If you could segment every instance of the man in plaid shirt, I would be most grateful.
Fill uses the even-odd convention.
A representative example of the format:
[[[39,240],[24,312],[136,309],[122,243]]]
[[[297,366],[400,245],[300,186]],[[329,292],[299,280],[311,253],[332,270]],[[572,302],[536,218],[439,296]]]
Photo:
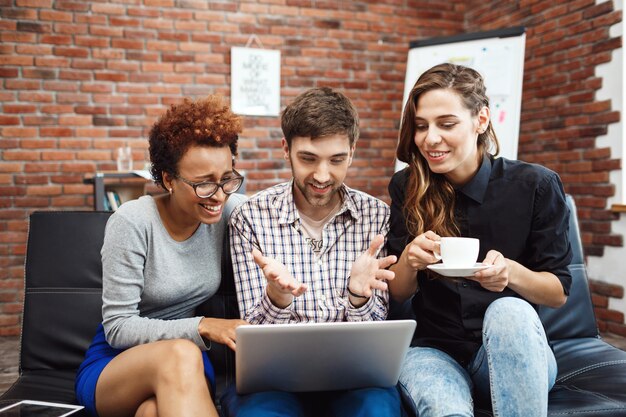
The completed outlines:
[[[388,229],[389,207],[383,202],[366,194],[349,188],[343,183],[352,160],[358,135],[358,116],[355,108],[347,97],[328,88],[314,88],[298,96],[284,111],[281,118],[283,151],[292,168],[292,179],[256,194],[232,213],[230,220],[231,252],[239,306],[243,318],[253,324],[275,323],[385,320],[388,309],[387,280],[392,280],[395,274],[385,269],[396,261],[396,256],[385,256],[382,248]],[[327,415],[344,416],[399,416],[401,408],[397,389],[392,387],[306,394],[279,392],[265,392],[238,396],[232,388],[222,401],[223,408],[230,417],[255,416],[302,416],[314,405],[325,404]]]

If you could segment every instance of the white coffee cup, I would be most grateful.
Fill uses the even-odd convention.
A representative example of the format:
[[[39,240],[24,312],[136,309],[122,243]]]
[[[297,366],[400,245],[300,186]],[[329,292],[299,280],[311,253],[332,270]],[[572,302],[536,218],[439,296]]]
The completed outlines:
[[[442,260],[445,267],[455,268],[472,267],[476,264],[479,252],[479,239],[463,237],[442,237],[440,243],[440,254],[434,253],[437,258]]]

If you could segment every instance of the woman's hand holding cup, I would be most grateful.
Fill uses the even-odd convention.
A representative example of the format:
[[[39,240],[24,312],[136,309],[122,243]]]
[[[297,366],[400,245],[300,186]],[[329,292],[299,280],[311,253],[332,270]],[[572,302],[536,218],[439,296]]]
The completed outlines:
[[[409,267],[415,270],[424,270],[428,265],[436,263],[439,261],[435,254],[439,255],[439,242],[441,238],[439,235],[432,231],[426,231],[426,232],[415,237],[405,248],[402,257]]]

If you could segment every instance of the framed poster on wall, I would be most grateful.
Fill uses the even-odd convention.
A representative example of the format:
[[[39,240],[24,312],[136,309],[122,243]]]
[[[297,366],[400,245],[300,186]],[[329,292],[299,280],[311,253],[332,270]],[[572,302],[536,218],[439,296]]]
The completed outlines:
[[[491,119],[500,144],[500,151],[499,155],[511,159],[517,159],[522,92],[525,45],[525,30],[522,26],[506,29],[427,39],[411,42],[408,56],[404,90],[403,107],[414,84],[422,73],[435,65],[443,63],[453,63],[470,67],[478,71],[484,78],[490,103]],[[398,161],[396,165],[396,170],[403,168],[404,164]]]
[[[232,47],[231,52],[231,106],[234,113],[242,115],[263,116],[278,116],[280,109],[280,51],[255,48],[239,47]]]

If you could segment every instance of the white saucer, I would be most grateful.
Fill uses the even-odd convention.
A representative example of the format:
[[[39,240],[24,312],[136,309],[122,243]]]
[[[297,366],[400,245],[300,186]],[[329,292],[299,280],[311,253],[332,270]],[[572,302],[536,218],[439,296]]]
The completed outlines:
[[[490,265],[486,265],[482,263],[477,263],[472,267],[447,267],[441,263],[433,264],[427,266],[427,268],[443,276],[450,277],[465,277],[472,276],[476,272],[490,267]]]

